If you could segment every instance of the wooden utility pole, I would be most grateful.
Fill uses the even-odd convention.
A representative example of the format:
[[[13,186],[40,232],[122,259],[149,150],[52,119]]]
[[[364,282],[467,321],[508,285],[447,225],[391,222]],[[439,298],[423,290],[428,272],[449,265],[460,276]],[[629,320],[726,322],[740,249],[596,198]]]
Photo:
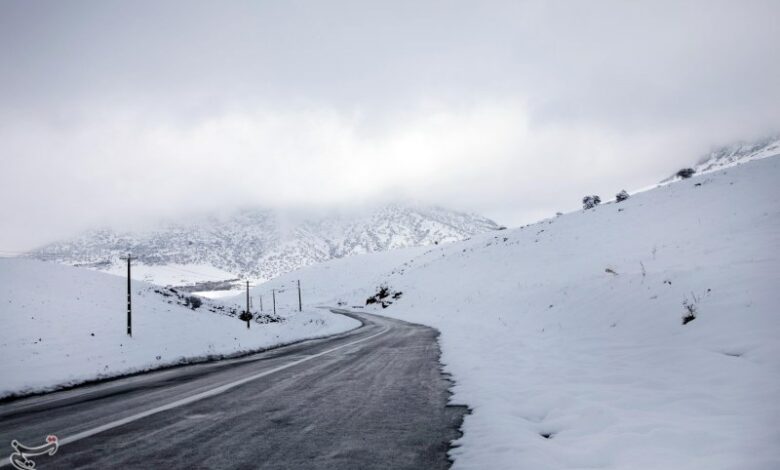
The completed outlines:
[[[132,338],[132,318],[131,295],[131,261],[137,258],[133,258],[129,252],[127,256],[128,257],[120,259],[127,260],[127,335]]]
[[[249,282],[247,279],[246,284],[246,307],[247,329],[251,328],[250,327],[250,322],[251,318],[250,318],[249,293]]]
[[[275,289],[272,289],[273,310],[274,315],[276,315],[276,310],[275,293]]]
[[[299,312],[302,312],[302,304],[301,293],[300,280],[298,280],[297,283],[298,292],[299,308]]]

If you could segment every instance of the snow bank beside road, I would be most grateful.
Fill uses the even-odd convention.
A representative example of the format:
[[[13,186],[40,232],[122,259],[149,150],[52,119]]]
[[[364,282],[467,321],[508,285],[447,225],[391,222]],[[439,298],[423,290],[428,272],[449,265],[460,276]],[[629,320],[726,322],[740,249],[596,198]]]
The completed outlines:
[[[464,420],[464,435],[452,453],[456,469],[559,469],[582,468],[637,469],[780,469],[780,277],[780,158],[766,158],[637,194],[628,200],[558,217],[525,227],[476,237],[469,241],[436,247],[413,259],[400,259],[394,272],[384,275],[386,264],[369,274],[370,263],[359,259],[345,260],[340,269],[359,272],[348,291],[331,291],[331,299],[363,304],[381,281],[402,295],[387,308],[372,307],[376,312],[439,328],[445,368],[455,379],[453,402],[470,405],[474,412]],[[313,273],[308,282],[327,286],[339,274],[319,268],[320,282]],[[682,319],[689,311],[691,305],[696,318],[683,326]],[[289,277],[306,276],[304,270]]]
[[[96,379],[120,375],[215,356],[233,355],[305,339],[339,333],[360,326],[357,320],[318,309],[310,309],[300,313],[280,308],[281,323],[253,324],[250,330],[238,319],[207,311],[206,306],[221,305],[204,299],[204,306],[194,310],[178,304],[156,292],[162,288],[139,282],[133,282],[133,338],[126,337],[126,279],[94,271],[22,259],[0,259],[0,330],[3,334],[0,344],[0,397],[52,389]]]
[[[606,205],[428,253],[386,279],[389,285],[405,294],[384,313],[435,326],[442,331],[443,359],[456,382],[454,400],[472,405],[474,413],[466,418],[462,446],[453,452],[457,468],[767,469],[780,467],[780,292],[780,158],[755,162],[639,194],[622,203]],[[694,305],[697,318],[683,326],[684,304]]]

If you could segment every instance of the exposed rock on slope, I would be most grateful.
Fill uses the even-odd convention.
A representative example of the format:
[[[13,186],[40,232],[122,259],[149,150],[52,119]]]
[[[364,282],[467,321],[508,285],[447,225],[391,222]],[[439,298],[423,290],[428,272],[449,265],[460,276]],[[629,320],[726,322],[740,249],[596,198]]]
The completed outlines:
[[[476,234],[498,229],[497,223],[483,217],[433,207],[409,206],[393,204],[368,213],[332,216],[327,218],[290,220],[273,211],[256,209],[239,211],[228,217],[203,217],[195,220],[179,221],[148,231],[132,233],[121,233],[111,230],[95,230],[75,239],[52,244],[32,253],[33,257],[74,265],[79,265],[103,270],[118,271],[122,265],[120,257],[131,251],[141,265],[157,267],[178,267],[176,283],[147,269],[147,281],[178,284],[182,281],[217,281],[237,277],[268,279],[301,267],[335,258],[413,246],[422,246],[464,239]],[[210,266],[222,270],[198,277],[204,270],[191,267]]]

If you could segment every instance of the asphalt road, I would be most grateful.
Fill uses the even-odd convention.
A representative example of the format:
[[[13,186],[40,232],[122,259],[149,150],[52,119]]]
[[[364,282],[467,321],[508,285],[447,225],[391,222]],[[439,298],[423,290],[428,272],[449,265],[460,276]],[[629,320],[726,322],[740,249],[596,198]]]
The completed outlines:
[[[10,469],[11,440],[30,446],[42,445],[47,435],[57,434],[61,445],[56,454],[33,457],[37,470],[84,468],[149,468],[378,469],[438,469],[450,467],[447,455],[450,441],[457,439],[465,408],[447,406],[449,382],[441,375],[436,330],[375,315],[348,313],[364,322],[363,328],[327,339],[309,341],[238,359],[181,367],[0,404],[0,465]]]

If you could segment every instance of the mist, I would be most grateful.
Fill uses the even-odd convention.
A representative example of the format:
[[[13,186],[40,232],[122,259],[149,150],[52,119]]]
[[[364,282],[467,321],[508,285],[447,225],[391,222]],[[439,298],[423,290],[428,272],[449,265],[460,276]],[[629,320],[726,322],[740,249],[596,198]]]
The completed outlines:
[[[577,208],[583,194],[611,195],[653,184],[720,145],[762,137],[780,130],[780,29],[776,25],[780,4],[772,1],[724,2],[390,2],[382,4],[359,2],[34,2],[11,1],[0,3],[0,143],[1,251],[23,251],[95,226],[135,226],[163,218],[257,206],[279,210],[317,212],[407,200],[476,212],[511,226]]]

